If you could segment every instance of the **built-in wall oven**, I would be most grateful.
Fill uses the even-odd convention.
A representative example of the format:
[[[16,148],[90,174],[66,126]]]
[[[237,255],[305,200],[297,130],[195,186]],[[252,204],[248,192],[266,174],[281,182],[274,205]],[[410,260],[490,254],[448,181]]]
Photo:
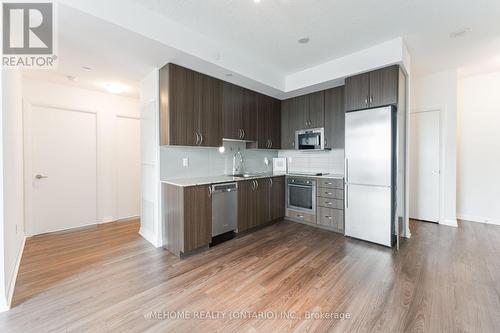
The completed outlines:
[[[291,177],[287,177],[287,208],[291,210],[303,212],[315,215],[316,209],[316,180],[311,178],[299,177],[289,176]]]

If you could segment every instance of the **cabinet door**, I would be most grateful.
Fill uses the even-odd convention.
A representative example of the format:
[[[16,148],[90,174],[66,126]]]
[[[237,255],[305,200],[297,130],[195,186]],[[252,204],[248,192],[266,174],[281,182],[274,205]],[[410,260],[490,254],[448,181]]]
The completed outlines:
[[[160,86],[161,124],[161,144],[192,146],[197,145],[197,140],[198,120],[195,111],[194,99],[195,91],[195,72],[174,64],[169,64],[160,70]]]
[[[275,177],[271,178],[272,184],[271,182],[270,204],[270,220],[274,220],[281,219],[285,216],[285,177]]]
[[[396,105],[398,98],[398,86],[399,70],[398,65],[380,69],[369,73],[370,77],[370,107],[376,107],[390,105]]]
[[[308,128],[320,128],[324,127],[324,91],[321,91],[306,95],[308,98],[308,118],[307,116],[308,124]]]
[[[186,187],[184,190],[184,252],[191,251],[209,244],[211,240],[212,210],[211,198],[208,185],[204,186],[200,186]]]
[[[292,108],[292,99],[288,99],[281,102],[281,149],[290,149],[288,150],[294,149],[295,132],[292,128],[291,122]]]
[[[196,109],[197,111],[199,133],[201,137],[199,145],[209,147],[218,147],[222,146],[222,111],[221,107],[222,103],[222,81],[199,73],[197,73],[196,86],[201,91],[195,91],[195,95],[197,103]]]
[[[258,94],[257,115],[258,124],[257,133],[258,131],[257,138],[258,143],[257,147],[260,149],[269,149],[269,130],[270,108],[270,98],[264,95]]]
[[[242,111],[243,105],[243,88],[224,81],[223,86],[223,103],[222,107],[223,117],[223,137],[229,139],[241,139],[241,131],[243,127]]]
[[[256,189],[253,180],[246,181],[240,181],[238,184],[238,232],[243,232],[255,226],[256,226],[258,218],[257,205],[257,200]]]
[[[270,149],[281,149],[281,103],[278,99],[271,98],[270,103],[270,117],[268,125],[268,134],[270,141]]]
[[[253,141],[257,141],[257,119],[258,115],[257,104],[258,106],[257,99],[258,94],[257,93],[247,89],[243,89],[243,104],[242,108],[243,130],[243,140]]]
[[[325,147],[332,149],[344,149],[345,135],[345,122],[344,99],[344,86],[333,88],[325,91]]]
[[[256,191],[257,199],[257,204],[258,218],[255,225],[262,225],[271,221],[270,216],[270,198],[271,190],[269,177],[255,180],[257,187]]]
[[[345,80],[345,110],[348,111],[363,109],[369,107],[369,84],[370,78],[369,73],[366,73],[351,77],[350,77]]]
[[[309,99],[307,95],[299,96],[292,99],[291,114],[291,118],[290,125],[295,137],[295,130],[300,130],[308,128],[308,119]]]

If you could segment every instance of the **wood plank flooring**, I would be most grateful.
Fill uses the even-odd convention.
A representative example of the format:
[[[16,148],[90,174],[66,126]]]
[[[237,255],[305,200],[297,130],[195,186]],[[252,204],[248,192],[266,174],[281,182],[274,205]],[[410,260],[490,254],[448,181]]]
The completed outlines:
[[[0,314],[0,332],[300,332],[497,332],[500,324],[500,226],[461,222],[458,229],[421,222],[411,221],[412,238],[404,241],[399,252],[299,224],[284,221],[243,237],[222,244],[202,253],[180,260],[164,250],[154,248],[137,234],[139,226],[138,221],[107,224],[75,231],[37,236],[27,241],[20,268],[12,310]],[[303,318],[308,311],[323,315],[343,313],[350,318]],[[215,318],[175,319],[167,317],[210,315]],[[153,317],[155,311],[166,318]]]

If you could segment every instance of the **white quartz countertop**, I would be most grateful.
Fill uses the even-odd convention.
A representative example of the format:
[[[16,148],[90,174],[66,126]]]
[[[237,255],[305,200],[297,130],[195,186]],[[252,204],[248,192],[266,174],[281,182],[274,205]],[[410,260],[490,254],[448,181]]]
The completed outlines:
[[[257,174],[250,177],[236,177],[224,175],[217,176],[197,177],[188,178],[172,179],[164,179],[160,181],[166,184],[183,187],[202,185],[216,184],[221,183],[242,181],[254,179],[265,178],[290,175],[304,177],[316,178],[339,179],[343,179],[343,175],[333,174],[318,176],[301,175],[280,173],[265,173],[261,174]]]

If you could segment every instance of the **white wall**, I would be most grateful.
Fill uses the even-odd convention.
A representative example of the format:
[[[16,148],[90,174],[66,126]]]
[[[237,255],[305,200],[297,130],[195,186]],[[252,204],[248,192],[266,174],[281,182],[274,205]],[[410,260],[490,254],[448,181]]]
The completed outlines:
[[[125,176],[139,172],[139,154],[135,153],[125,156],[128,147],[134,147],[134,151],[138,149],[140,115],[139,100],[132,98],[46,82],[28,79],[23,79],[23,97],[26,105],[41,105],[58,106],[70,109],[88,110],[97,113],[97,197],[98,223],[112,221],[133,216],[139,216],[140,175],[119,179],[120,175]],[[129,124],[123,127],[121,123],[125,118],[136,125]],[[129,135],[118,132],[128,128],[133,129]],[[131,211],[130,204],[134,199],[138,201],[134,205],[135,211]],[[127,163],[122,162],[124,157],[131,158]],[[127,187],[123,186],[126,181]]]
[[[2,69],[2,161],[1,176],[3,180],[3,187],[0,196],[2,200],[3,211],[1,215],[3,221],[0,245],[3,250],[1,262],[3,280],[0,277],[2,293],[0,291],[0,308],[7,306],[10,302],[15,281],[16,272],[24,242],[24,192],[23,169],[23,140],[22,117],[22,80],[20,71],[13,69]]]
[[[439,223],[453,226],[457,226],[456,219],[456,162],[457,108],[458,91],[457,86],[457,70],[448,70],[423,76],[413,76],[411,100],[411,112],[437,110],[441,110],[442,130],[441,159],[441,184],[440,219]],[[413,195],[410,187],[410,196]],[[410,164],[410,174],[412,167]]]
[[[294,172],[298,173],[305,172],[326,172],[331,174],[344,175],[344,149],[334,149],[329,151],[313,152],[304,152],[293,150],[283,150],[279,151],[279,157],[287,158],[288,164],[288,172]]]
[[[499,169],[500,163],[500,72],[460,78],[459,83],[458,143],[457,188],[457,214],[460,219],[472,221],[500,224],[500,179]]]

